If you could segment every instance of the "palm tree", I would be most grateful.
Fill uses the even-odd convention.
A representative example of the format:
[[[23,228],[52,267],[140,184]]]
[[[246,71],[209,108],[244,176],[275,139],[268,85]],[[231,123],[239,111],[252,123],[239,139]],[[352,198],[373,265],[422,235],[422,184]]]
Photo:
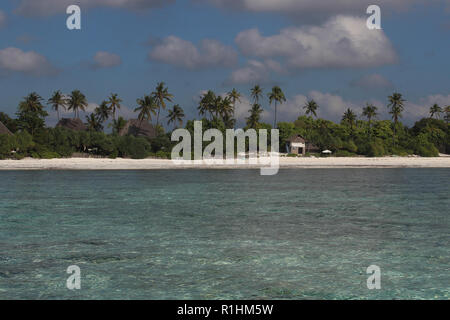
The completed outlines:
[[[181,127],[182,123],[183,123],[183,119],[185,116],[183,109],[177,104],[175,105],[174,105],[172,110],[169,110],[169,113],[167,117],[168,119],[168,124],[173,123],[174,123],[174,130],[176,127],[177,121]]]
[[[208,92],[203,94],[200,101],[199,105],[197,109],[199,113],[200,116],[204,116],[209,113],[212,119],[212,114],[214,110],[214,105],[216,102],[217,98],[214,92],[210,90]]]
[[[275,103],[275,113],[274,124],[274,128],[276,128],[277,124],[277,103],[282,104],[282,103],[287,101],[283,92],[279,86],[276,86],[272,88],[272,92],[268,94],[270,106],[274,101]]]
[[[235,112],[234,104],[231,97],[226,97],[218,100],[218,110],[223,119],[226,118],[234,118],[234,110]]]
[[[152,95],[155,98],[157,106],[158,106],[157,121],[156,125],[158,126],[159,124],[159,117],[161,108],[164,109],[166,108],[166,104],[165,101],[172,102],[173,95],[168,92],[168,88],[166,87],[164,82],[159,82],[161,83],[158,83],[156,88]]]
[[[317,111],[319,107],[317,103],[312,99],[313,100],[308,101],[303,108],[303,109],[307,110],[305,111],[306,115],[314,115],[317,119]]]
[[[430,109],[430,118],[433,118],[436,114],[436,118],[439,119],[440,119],[440,114],[444,112],[442,108],[437,104],[434,104]]]
[[[263,111],[263,110],[259,104],[255,103],[249,111],[250,115],[246,120],[247,120],[247,125],[249,128],[256,129],[257,126],[260,120],[261,115]]]
[[[111,94],[107,102],[109,106],[110,110],[113,115],[113,119],[115,120],[116,109],[117,110],[121,108],[122,99],[119,98],[117,94]]]
[[[393,143],[393,144],[395,148],[395,143],[396,129],[398,122],[399,119],[402,115],[403,110],[404,112],[404,102],[407,101],[403,99],[402,94],[398,93],[394,93],[393,95],[388,97],[389,101],[388,108],[390,109],[389,113],[391,114],[394,121],[394,128]]]
[[[372,104],[367,104],[365,108],[363,110],[362,116],[366,117],[368,119],[369,131],[369,139],[371,139],[372,126],[371,125],[372,119],[376,118],[378,114],[377,113],[378,108]]]
[[[228,93],[228,98],[231,100],[233,109],[232,115],[234,119],[235,118],[235,114],[236,102],[241,102],[241,100],[240,98],[242,97],[241,93],[239,93],[234,87],[231,92]]]
[[[255,85],[251,90],[251,96],[253,99],[255,104],[259,104],[260,99],[263,97],[263,90],[259,85]]]
[[[141,99],[137,99],[137,103],[139,107],[138,107],[133,111],[135,112],[139,112],[138,118],[141,122],[144,120],[151,121],[152,119],[152,114],[156,116],[156,111],[158,107],[155,98],[151,96],[146,95]]]
[[[103,128],[102,124],[99,119],[96,115],[95,113],[92,113],[88,116],[86,116],[86,122],[87,120],[89,130],[95,131],[99,132],[103,130]]]
[[[68,110],[73,110],[74,112],[74,118],[79,118],[79,110],[85,111],[85,109],[88,105],[88,103],[86,97],[78,90],[73,90],[69,96],[68,101],[67,99]]]
[[[20,102],[19,107],[20,111],[29,112],[39,112],[43,110],[43,106],[41,102],[43,99],[40,95],[35,92],[33,92],[26,96],[22,102]]]
[[[108,106],[108,102],[106,101],[102,101],[102,103],[96,108],[94,112],[95,112],[96,116],[101,123],[105,122],[109,117],[111,111],[109,107]]]
[[[119,134],[121,130],[125,127],[127,122],[123,117],[119,116],[117,120],[114,119],[112,125],[113,129],[113,133],[115,133]],[[110,125],[111,127],[111,124]]]
[[[353,135],[353,130],[354,124],[357,118],[356,114],[355,113],[352,109],[348,108],[345,112],[342,119],[342,122],[347,123],[349,126],[350,124],[351,132]]]
[[[51,105],[54,111],[55,110],[57,112],[58,120],[59,122],[60,118],[60,111],[59,113],[60,107],[66,109],[66,103],[67,103],[66,99],[59,89],[58,90],[54,92],[51,98],[49,98],[47,104]]]

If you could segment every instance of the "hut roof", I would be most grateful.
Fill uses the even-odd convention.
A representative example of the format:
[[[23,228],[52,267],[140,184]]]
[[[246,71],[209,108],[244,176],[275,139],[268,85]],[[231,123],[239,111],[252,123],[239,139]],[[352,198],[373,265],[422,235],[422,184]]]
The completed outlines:
[[[124,127],[119,133],[120,136],[130,135],[137,136],[142,136],[150,138],[155,138],[157,135],[156,129],[154,128],[152,124],[145,120],[132,119],[128,121]]]
[[[288,140],[288,142],[293,143],[306,143],[306,140],[299,135],[295,135],[291,137]]]
[[[0,123],[0,134],[12,135],[12,134],[8,128],[1,122]]]
[[[64,118],[60,120],[56,126],[57,127],[61,127],[72,130],[77,131],[86,131],[87,129],[86,125],[79,119],[70,119]]]

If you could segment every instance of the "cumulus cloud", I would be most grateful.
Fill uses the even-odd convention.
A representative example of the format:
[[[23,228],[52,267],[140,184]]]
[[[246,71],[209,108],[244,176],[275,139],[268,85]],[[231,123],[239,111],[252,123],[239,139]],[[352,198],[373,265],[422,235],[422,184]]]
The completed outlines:
[[[19,6],[16,10],[17,13],[26,16],[47,16],[66,12],[66,8],[70,5],[78,5],[82,8],[109,7],[115,8],[136,10],[160,7],[170,4],[175,3],[175,0],[38,0],[40,1],[32,0],[21,0]]]
[[[368,6],[374,4],[381,6],[385,10],[394,11],[401,11],[420,3],[427,4],[431,2],[438,3],[450,3],[449,0],[391,0],[379,0],[375,1],[371,0],[313,0],[192,0],[195,2],[208,3],[223,8],[242,11],[244,10],[253,12],[272,13],[279,13],[288,15],[297,18],[301,22],[321,19],[340,14],[345,14],[360,15],[365,13]]]
[[[9,47],[4,49],[0,50],[0,73],[5,74],[18,73],[37,76],[46,75],[53,75],[59,71],[53,66],[50,63],[45,57],[33,51],[25,52],[20,49],[13,47]]]
[[[109,68],[114,67],[119,65],[123,62],[122,61],[120,56],[116,54],[103,51],[100,51],[96,53],[94,57],[94,61],[92,65],[93,68]]]
[[[224,82],[227,84],[244,84],[265,83],[269,82],[269,77],[272,72],[282,73],[286,72],[283,67],[278,61],[268,59],[262,62],[255,60],[248,60],[246,66],[237,69],[233,71],[229,78]]]
[[[397,55],[392,45],[382,30],[368,30],[365,19],[356,17],[338,16],[331,19],[321,26],[294,27],[281,30],[278,35],[264,37],[257,28],[244,31],[238,34],[235,40],[242,53],[247,56],[266,58],[280,57],[284,59],[288,68],[356,68],[373,67],[396,63]]]
[[[366,89],[384,89],[393,88],[393,84],[387,79],[381,75],[377,74],[369,74],[371,75],[366,75],[356,80],[351,83],[352,86],[358,87]]]
[[[169,36],[154,46],[149,54],[149,59],[160,62],[192,70],[213,67],[231,67],[237,64],[238,54],[232,47],[223,45],[223,44],[216,40],[206,39],[202,41],[199,47],[189,41],[184,40],[175,36]]]
[[[7,19],[6,14],[2,11],[0,9],[0,29],[6,25],[6,21]]]

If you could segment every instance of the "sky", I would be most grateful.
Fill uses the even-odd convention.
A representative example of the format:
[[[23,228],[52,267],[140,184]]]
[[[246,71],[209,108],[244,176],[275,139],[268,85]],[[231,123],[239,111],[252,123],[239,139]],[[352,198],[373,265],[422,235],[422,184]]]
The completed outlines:
[[[136,99],[152,92],[158,82],[164,81],[175,96],[174,102],[183,108],[188,119],[198,118],[196,110],[200,95],[207,89],[223,95],[235,88],[243,94],[236,111],[239,124],[243,124],[250,108],[250,89],[258,83],[268,93],[274,85],[280,85],[288,99],[278,110],[278,120],[292,121],[305,112],[302,108],[308,99],[314,99],[319,105],[319,116],[337,122],[348,107],[360,114],[366,103],[374,103],[379,109],[381,119],[388,119],[387,97],[394,92],[401,92],[407,100],[404,121],[409,125],[427,115],[431,105],[437,103],[443,107],[450,104],[450,0],[160,0],[0,0],[0,110],[13,116],[20,100],[34,90],[47,100],[56,89],[66,93],[79,88],[86,96],[90,104],[86,115],[112,93],[119,93],[124,105],[118,114],[126,118],[135,118]],[[81,30],[68,30],[66,8],[74,3],[81,8]],[[381,7],[381,30],[369,30],[366,25],[368,6],[374,4]],[[265,98],[262,102],[265,122],[272,123],[274,109]],[[46,123],[53,126],[58,119],[52,111]]]

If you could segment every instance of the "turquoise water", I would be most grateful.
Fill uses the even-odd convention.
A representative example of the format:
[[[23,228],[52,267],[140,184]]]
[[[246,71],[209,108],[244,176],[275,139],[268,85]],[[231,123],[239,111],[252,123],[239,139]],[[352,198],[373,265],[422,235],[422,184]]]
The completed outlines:
[[[0,172],[0,299],[325,299],[450,299],[450,169],[331,169],[303,170],[283,170],[275,177],[261,177],[258,170],[116,171],[64,171]],[[70,291],[66,288],[67,268],[70,264],[81,267],[81,290]],[[368,290],[366,268],[373,263],[381,268],[381,290]]]

